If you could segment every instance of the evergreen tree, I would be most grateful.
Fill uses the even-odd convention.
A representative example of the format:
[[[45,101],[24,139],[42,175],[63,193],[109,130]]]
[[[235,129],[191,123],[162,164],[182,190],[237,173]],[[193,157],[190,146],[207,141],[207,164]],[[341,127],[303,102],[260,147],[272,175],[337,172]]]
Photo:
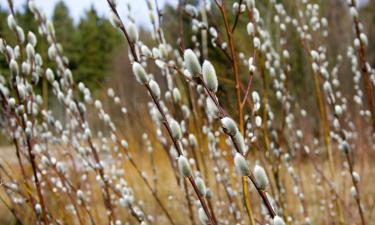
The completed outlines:
[[[99,17],[95,9],[92,6],[91,9],[87,11],[85,17],[80,22],[78,26],[78,31],[75,40],[75,50],[80,54],[77,58],[77,68],[74,72],[77,80],[85,80],[87,85],[91,88],[96,88],[100,87],[100,83],[104,80],[110,69],[113,61],[113,57],[114,49],[122,43],[119,33],[111,27],[107,20]]]
[[[69,9],[63,1],[59,1],[56,5],[54,9],[54,12],[52,18],[55,27],[56,37],[58,38],[58,42],[61,43],[64,48],[64,52],[68,57],[71,61],[75,58],[74,53],[77,53],[74,49],[73,41],[74,39],[74,35],[76,32],[73,21],[69,13]]]

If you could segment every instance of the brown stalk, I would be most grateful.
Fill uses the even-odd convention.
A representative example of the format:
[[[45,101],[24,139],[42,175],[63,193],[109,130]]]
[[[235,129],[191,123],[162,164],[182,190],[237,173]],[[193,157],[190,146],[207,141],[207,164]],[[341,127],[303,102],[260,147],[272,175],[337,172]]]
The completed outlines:
[[[271,217],[272,218],[274,218],[276,215],[264,190],[261,190],[256,183],[256,180],[252,173],[251,172],[249,176],[248,176],[254,185],[268,210]],[[219,113],[218,117],[221,119],[225,117],[227,115],[218,102],[216,97],[213,96],[215,96],[207,87],[203,81],[202,78],[199,77],[200,80],[203,86],[208,94],[215,104],[219,111]],[[230,135],[231,134],[226,133],[231,139],[237,152],[241,154],[242,156],[242,153],[236,141],[235,140],[234,136]]]
[[[173,142],[175,148],[178,153],[179,157],[183,155],[180,144],[179,145],[178,140],[174,139],[172,133],[171,129],[166,117],[165,113],[162,108],[159,102],[153,94],[148,84],[143,85],[147,88],[148,92],[151,96],[158,110],[162,117],[161,121],[165,128],[166,128],[169,135]],[[115,14],[121,22],[121,24],[119,27],[125,36],[128,43],[131,49],[132,54],[136,62],[139,62],[139,59],[137,55],[136,56],[135,45],[129,39],[129,37],[124,25],[123,24],[118,14],[116,7],[112,5],[109,1],[107,1],[110,7]],[[212,217],[212,215],[207,206],[207,205],[202,196],[200,196],[199,190],[198,190],[194,179],[189,179],[189,180],[195,191],[204,210],[207,216],[213,225],[216,225]]]
[[[358,56],[360,61],[362,76],[363,74],[363,83],[367,100],[368,105],[372,116],[372,124],[373,132],[375,132],[375,98],[374,94],[375,94],[373,85],[371,81],[369,72],[367,66],[366,53],[366,49],[364,44],[361,40],[360,37],[361,31],[360,26],[360,22],[358,18],[354,18],[354,21],[353,21],[355,29],[355,34],[358,40],[360,40],[360,45],[358,49]],[[356,1],[355,0],[351,0],[351,7],[355,7],[356,3]]]
[[[247,177],[243,176],[245,177],[242,177],[243,193],[244,197],[244,201],[249,219],[250,225],[255,225],[255,223],[253,215],[251,206],[249,193],[248,190],[248,184]],[[248,191],[245,191],[246,190]]]
[[[359,213],[361,220],[362,225],[366,225],[365,219],[363,211],[361,204],[360,194],[359,190],[358,183],[355,178],[353,174],[354,170],[353,162],[352,161],[349,154],[347,153],[346,152],[345,156],[349,166],[349,170],[353,185],[354,186],[356,191],[356,195],[354,197],[356,201]]]
[[[241,106],[241,96],[240,81],[238,64],[236,51],[233,40],[233,33],[229,27],[229,24],[224,3],[224,2],[220,4],[218,1],[215,1],[220,10],[221,13],[223,18],[228,41],[229,43],[230,50],[231,56],[232,61],[231,62],[232,69],[234,73],[236,85],[235,84],[236,93],[237,105],[239,112],[238,120],[239,122],[240,131],[243,135],[244,131],[243,108]]]
[[[28,149],[28,152],[33,172],[34,179],[37,192],[42,211],[42,217],[45,224],[48,224],[47,212],[43,196],[41,190],[40,184],[36,171],[35,155],[32,152],[32,144],[30,139],[26,138],[27,145]],[[13,7],[12,1],[8,0],[8,2],[12,15],[15,16],[14,12]],[[26,123],[25,119],[21,115],[22,127],[25,132],[26,127]],[[16,93],[17,97],[19,103],[21,103],[21,99],[17,88],[15,88]],[[19,46],[23,46],[17,32],[15,32],[17,37],[17,41],[19,45]],[[22,52],[23,52],[21,48],[21,60],[23,57]]]
[[[172,225],[175,225],[175,223],[172,218],[165,206],[163,205],[161,200],[158,196],[156,192],[152,187],[148,180],[142,175],[142,172],[138,167],[136,163],[130,155],[128,151],[123,147],[119,141],[118,135],[116,134],[117,145],[119,146],[127,157],[127,158],[132,166],[133,166],[137,173],[141,178],[145,184],[147,188],[151,193],[154,198],[162,210],[166,215],[168,219]]]
[[[194,220],[193,206],[189,196],[188,188],[186,180],[184,180],[183,183],[185,191],[185,197],[187,201],[189,213],[190,220],[192,225],[196,225],[195,218]]]

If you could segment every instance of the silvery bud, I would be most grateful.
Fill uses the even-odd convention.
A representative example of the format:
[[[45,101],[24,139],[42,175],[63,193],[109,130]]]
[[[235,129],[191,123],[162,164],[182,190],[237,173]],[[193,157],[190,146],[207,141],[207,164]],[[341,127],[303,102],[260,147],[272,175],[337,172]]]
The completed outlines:
[[[255,49],[259,49],[261,44],[260,39],[257,37],[256,36],[253,40],[253,44]]]
[[[31,60],[33,59],[35,55],[35,51],[33,45],[29,43],[28,43],[26,47],[27,58],[30,60]]]
[[[178,161],[178,165],[180,172],[184,177],[188,177],[192,175],[192,171],[189,163],[187,158],[186,157],[181,155],[180,157],[179,155]]]
[[[350,151],[350,146],[348,142],[344,141],[340,144],[339,148],[342,152],[343,150],[343,153],[348,154]]]
[[[53,71],[49,68],[47,68],[46,72],[45,76],[46,74],[46,78],[51,84],[54,80],[54,75]]]
[[[202,178],[198,177],[195,180],[197,186],[200,194],[203,196],[205,196],[207,191],[205,184]]]
[[[12,58],[9,64],[10,71],[12,75],[13,76],[17,76],[19,72],[19,70],[18,63],[13,59]]]
[[[207,97],[206,100],[207,113],[212,116],[215,117],[216,117],[219,111],[216,105],[213,100],[209,97]]]
[[[55,46],[53,45],[51,45],[48,49],[48,55],[51,60],[55,60],[55,59],[57,56],[57,51]]]
[[[112,11],[111,11],[108,17],[109,20],[113,27],[118,28],[122,26],[122,22],[121,21],[116,14]]]
[[[134,62],[132,68],[132,69],[137,81],[142,84],[146,84],[149,80],[150,79],[143,67],[142,65],[137,62]]]
[[[134,23],[130,22],[127,27],[128,37],[129,35],[129,41],[133,43],[136,43],[138,41],[139,37],[138,31],[136,25]]]
[[[334,110],[335,108],[335,112],[338,116],[342,115],[342,111],[343,111],[341,106],[337,105],[336,104]]]
[[[142,55],[146,56],[147,57],[151,57],[152,56],[152,52],[150,50],[146,45],[142,45],[141,49]]]
[[[196,7],[190,4],[186,4],[185,8],[185,12],[191,16],[192,17],[196,17],[198,16],[198,12],[196,8],[194,8]]]
[[[257,127],[261,127],[262,125],[262,118],[260,116],[256,116],[255,120],[255,124]]]
[[[181,101],[181,96],[180,92],[178,88],[174,88],[172,92],[173,99],[175,103],[177,103]]]
[[[238,129],[235,121],[229,117],[225,117],[221,119],[221,123],[226,133],[227,132],[229,135],[233,136],[237,134],[238,133]]]
[[[18,26],[16,21],[13,15],[11,13],[7,18],[8,27],[12,30],[14,30],[14,32],[17,28],[17,26]]]
[[[190,116],[190,109],[187,107],[189,106],[183,105],[181,108],[184,119],[188,119]]]
[[[247,25],[247,31],[250,36],[252,36],[254,33],[254,27],[253,23],[249,22]]]
[[[356,189],[353,185],[350,190],[351,192],[352,197],[355,198],[359,195],[358,194]]]
[[[16,102],[14,98],[10,98],[8,102],[9,107],[12,109],[14,109],[16,104]]]
[[[285,225],[285,223],[283,219],[279,216],[276,215],[273,219],[273,225]]]
[[[197,146],[198,148],[198,142],[196,138],[193,134],[189,134],[188,138],[189,140],[190,145],[195,149]]]
[[[47,30],[49,34],[53,37],[55,36],[55,29],[53,24],[51,20],[50,22],[48,19],[47,24]]]
[[[360,39],[363,45],[366,46],[368,45],[368,39],[366,35],[367,34],[361,33],[360,34]]]
[[[35,0],[29,0],[28,3],[28,7],[32,13],[36,13],[37,11],[37,7],[34,1]]]
[[[266,188],[268,184],[269,183],[268,178],[264,169],[263,168],[263,167],[256,165],[253,172],[256,180],[256,182],[259,188],[263,190],[266,189]]]
[[[25,35],[23,29],[19,26],[17,26],[16,29],[17,34],[19,41],[19,42],[23,43],[25,40]]]
[[[22,68],[22,72],[24,75],[28,75],[31,71],[31,67],[29,62],[23,62],[21,68]]]
[[[355,182],[358,183],[360,180],[360,176],[357,172],[353,171],[352,174],[353,177]]]
[[[250,8],[250,10],[255,7],[255,0],[246,0],[246,4],[249,10]]]
[[[6,49],[4,40],[0,38],[0,52],[3,53],[4,53]]]
[[[356,7],[352,7],[354,6],[350,7],[350,15],[354,18],[358,18],[358,13]]]
[[[204,61],[202,71],[203,75],[203,79],[208,89],[212,92],[216,92],[218,88],[218,82],[216,72],[213,66],[208,60]]]
[[[35,212],[38,216],[41,215],[42,211],[41,206],[38,202],[36,205],[35,203],[34,210],[35,208]]]
[[[186,49],[184,53],[184,59],[185,65],[188,70],[191,74],[193,76],[199,76],[199,73],[200,75],[202,69],[198,59],[196,55],[191,49]]]
[[[251,73],[255,73],[256,69],[256,65],[255,67],[253,63],[254,59],[253,57],[250,57],[248,61],[249,69],[249,70]]]
[[[237,152],[235,155],[234,159],[234,163],[237,170],[240,172],[242,176],[247,176],[251,173],[250,172],[249,166],[246,160],[241,154]]]
[[[152,93],[153,96],[158,100],[160,99],[161,93],[160,88],[157,82],[151,79],[149,83],[148,84]]]
[[[178,140],[182,138],[182,133],[181,128],[179,124],[176,120],[172,119],[169,121],[171,130],[172,138],[176,140]]]
[[[243,154],[245,154],[247,151],[245,144],[245,142],[243,136],[240,132],[237,132],[235,136],[233,137],[235,142],[236,142],[237,148],[238,146],[238,151],[239,151]]]
[[[201,223],[205,225],[209,223],[209,220],[204,210],[202,210],[204,209],[200,207],[198,210],[198,216]]]
[[[37,39],[34,33],[30,31],[29,30],[27,37],[28,42],[34,47],[35,47],[37,43]]]

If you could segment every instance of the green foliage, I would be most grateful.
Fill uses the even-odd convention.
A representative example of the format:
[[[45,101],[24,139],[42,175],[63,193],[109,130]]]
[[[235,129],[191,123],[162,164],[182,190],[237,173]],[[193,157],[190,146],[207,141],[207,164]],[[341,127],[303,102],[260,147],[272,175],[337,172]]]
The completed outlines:
[[[306,100],[305,101],[306,105],[314,105],[314,96],[311,94],[313,90],[306,90],[306,84],[312,81],[310,68],[306,67],[309,62],[304,52],[302,44],[299,39],[297,32],[291,28],[286,32],[282,33],[278,24],[274,22],[274,18],[270,16],[275,9],[271,7],[269,1],[256,1],[256,5],[263,20],[260,26],[267,27],[268,30],[273,30],[270,34],[275,46],[279,52],[282,47],[279,39],[282,37],[289,41],[283,46],[289,51],[291,68],[290,74],[288,74],[288,84],[291,88],[290,92],[294,95]],[[217,48],[212,48],[210,38],[208,38],[208,58],[214,65],[217,71],[220,82],[219,91],[217,94],[223,103],[229,107],[234,106],[228,110],[234,112],[238,109],[232,103],[236,98],[234,90],[235,86],[234,76],[230,62],[223,52]],[[194,33],[198,43],[202,43],[201,38],[201,32],[193,33],[192,29],[191,18],[184,12],[182,18],[174,20],[167,20],[163,21],[164,30],[169,31],[179,30],[180,25],[183,27],[183,39],[185,44],[185,48],[195,48],[191,38]],[[252,55],[253,47],[252,38],[247,34],[246,29],[249,19],[246,13],[240,16],[233,36],[235,41],[234,45],[238,53],[242,52],[248,55]],[[215,28],[221,38],[221,42],[227,42],[227,37],[225,27],[222,16],[216,4],[212,1],[211,8],[213,9],[208,14],[208,23]],[[224,1],[229,25],[231,29],[235,21],[235,17],[232,7],[233,1]],[[166,6],[163,10],[164,18],[180,18],[179,11],[170,6]],[[240,78],[243,84],[247,86],[248,76],[248,68],[244,66],[241,59],[237,56],[240,67]],[[259,69],[254,78],[253,83],[253,90],[261,88],[265,88],[262,77],[263,75],[258,72],[262,69],[258,68]],[[280,0],[290,14],[296,16],[297,10],[294,3]],[[169,32],[165,35],[171,44],[180,37],[182,33],[176,32]],[[257,62],[254,64],[264,66],[264,58],[256,57]],[[273,84],[266,80],[267,84],[266,86],[269,90]],[[198,6],[196,0],[189,3]],[[278,102],[269,102],[272,105]],[[293,26],[290,23],[286,26]],[[230,54],[228,47],[227,53]],[[203,58],[199,58],[203,62]]]
[[[75,65],[76,70],[74,70],[78,80],[83,81],[90,87],[95,88],[100,87],[100,83],[104,80],[112,65],[113,54],[116,47],[123,43],[120,34],[112,28],[110,23],[106,19],[100,18],[94,8],[91,8],[86,14],[84,18],[79,22],[77,29],[79,32],[76,33],[75,40],[75,51],[78,53],[85,53],[83,54],[78,54],[76,58]]]
[[[61,43],[64,48],[64,51],[68,58],[72,58],[74,53],[76,52],[74,48],[74,35],[76,32],[73,21],[69,14],[69,10],[66,5],[63,1],[61,1],[56,4],[52,18],[55,27],[56,37],[58,37],[58,41]]]
[[[84,81],[87,86],[94,90],[100,87],[100,83],[104,81],[106,76],[110,74],[112,68],[113,62],[116,57],[116,53],[115,49],[122,49],[123,40],[118,32],[114,30],[106,18],[100,17],[97,13],[94,8],[89,9],[86,13],[76,25],[70,14],[67,6],[63,1],[59,1],[56,5],[51,19],[54,23],[57,40],[63,47],[64,53],[70,60],[69,67],[72,71],[77,81]],[[28,31],[33,31],[37,36],[39,41],[36,50],[42,56],[44,63],[50,67],[54,67],[54,64],[50,62],[47,55],[48,45],[38,33],[38,24],[34,19],[32,14],[25,4],[22,9],[17,14],[16,19],[24,29],[26,35]],[[0,35],[9,41],[12,46],[16,45],[16,40],[13,33],[8,30],[7,23],[7,13],[5,8],[0,8]],[[7,71],[7,67],[3,56],[0,60],[0,72]]]

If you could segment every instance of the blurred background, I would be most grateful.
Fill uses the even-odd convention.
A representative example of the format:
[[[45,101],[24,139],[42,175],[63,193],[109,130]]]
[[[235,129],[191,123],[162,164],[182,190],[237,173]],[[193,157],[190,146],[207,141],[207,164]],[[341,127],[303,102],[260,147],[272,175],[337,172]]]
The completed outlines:
[[[135,83],[128,62],[128,52],[127,47],[121,34],[111,26],[107,19],[109,9],[106,0],[37,0],[36,3],[45,11],[47,16],[52,19],[55,25],[57,37],[70,61],[70,67],[73,72],[75,80],[84,82],[98,98],[105,100],[107,87],[113,87],[128,109],[130,122],[121,124],[128,125],[141,133],[147,121],[133,124],[132,117],[147,110],[147,96],[144,91],[137,92],[142,88]],[[329,22],[330,31],[327,38],[323,41],[328,47],[329,62],[336,63],[338,55],[346,56],[347,46],[354,40],[348,8],[345,0],[321,0],[316,2],[321,6],[321,10]],[[313,113],[315,109],[315,101],[313,97],[312,85],[307,85],[311,80],[309,68],[300,65],[306,65],[306,56],[294,30],[287,33],[288,47],[291,56],[292,68],[290,79],[291,92],[302,107]],[[146,2],[141,0],[119,0],[119,12],[124,18],[129,14],[141,30],[140,38],[143,42],[152,44],[151,27],[147,9]],[[235,97],[232,90],[233,78],[224,74],[230,73],[230,67],[225,65],[225,56],[217,50],[210,50],[209,58],[222,74],[219,96],[230,112],[236,108],[234,104],[225,104]],[[167,39],[170,44],[177,46],[178,32],[178,20],[163,18],[177,18],[177,13],[174,9],[178,4],[178,0],[157,0],[158,7],[163,16],[161,21]],[[357,2],[361,5],[359,13],[369,40],[368,51],[368,59],[371,65],[375,65],[375,42],[370,40],[375,40],[375,1],[362,1]],[[37,31],[37,24],[32,18],[32,14],[27,9],[25,0],[15,0],[14,3],[17,10],[18,18],[25,30]],[[339,72],[341,81],[348,94],[354,93],[351,86],[352,76],[349,63],[345,61],[347,57],[343,57],[344,61]],[[242,32],[236,32],[237,47],[240,52],[248,53],[250,44],[246,34],[246,21],[240,21],[239,25]],[[5,0],[0,0],[0,32],[7,40],[11,34],[7,27],[6,20],[8,7]],[[184,18],[185,42],[188,48],[191,41],[191,19]],[[57,113],[61,111],[51,93],[43,93],[44,97],[50,96],[46,106]],[[269,0],[258,0],[257,5],[262,15],[266,15],[269,7]],[[291,15],[296,15],[296,10],[289,1],[281,0]],[[42,42],[37,46],[37,50],[47,59],[47,45]],[[310,121],[304,121],[306,127],[317,126],[316,118],[310,118]],[[0,73],[7,68],[4,58],[0,58]],[[266,25],[272,27],[272,17],[265,20]],[[279,38],[278,28],[273,33],[275,41]],[[185,0],[192,4],[199,4],[199,0]],[[218,18],[219,24],[215,24],[220,32],[223,26]],[[254,88],[259,87],[256,78]],[[229,9],[231,1],[226,1]],[[40,91],[44,92],[41,84]],[[213,23],[215,18],[210,17]]]
[[[127,138],[130,146],[142,146],[142,134],[146,132],[151,136],[155,133],[148,111],[147,103],[149,98],[142,86],[137,84],[131,71],[131,67],[129,62],[127,45],[121,33],[114,29],[107,19],[109,9],[106,0],[36,0],[37,4],[54,23],[58,40],[62,44],[65,54],[69,59],[69,67],[72,71],[77,82],[82,81],[90,88],[95,98],[102,100],[105,109],[112,117],[114,123],[127,134]],[[341,55],[343,59],[338,75],[342,85],[342,92],[349,96],[354,95],[353,76],[350,63],[346,57],[347,47],[353,45],[354,35],[352,31],[352,23],[345,0],[312,0],[321,6],[322,15],[328,19],[329,25],[328,37],[315,42],[327,45],[328,61],[332,67],[338,62],[337,58]],[[316,106],[312,82],[311,69],[299,39],[296,31],[292,30],[286,34],[288,42],[287,48],[290,54],[291,70],[289,79],[291,95],[295,97],[295,104],[308,111],[310,116],[303,121],[299,121],[307,131],[315,130],[316,134],[306,133],[312,137],[319,133],[318,110]],[[229,114],[236,115],[234,79],[231,73],[231,68],[222,52],[210,47],[208,57],[218,71],[220,87],[217,95]],[[145,0],[118,0],[119,4],[118,10],[123,18],[133,20],[140,28],[140,40],[152,47],[156,44],[152,37],[150,21]],[[179,27],[176,8],[180,0],[158,0],[158,8],[162,15],[161,20],[167,41],[176,49],[179,36],[177,31]],[[359,14],[369,41],[367,52],[367,59],[374,69],[375,62],[375,0],[357,2],[360,6]],[[32,14],[26,7],[26,0],[14,0],[18,21],[25,31],[30,30],[37,34],[37,25]],[[53,111],[57,119],[64,121],[64,112],[52,93],[46,87],[46,81],[40,83],[37,91],[43,95],[45,107]],[[237,27],[240,32],[235,33],[237,51],[249,54],[251,43],[246,31],[247,20],[242,16]],[[267,12],[271,11],[269,0],[257,0],[257,6],[264,20],[265,26],[272,31],[272,40],[280,40],[281,35],[273,22],[272,16],[267,16]],[[15,40],[7,25],[7,0],[0,0],[0,35],[11,42]],[[108,88],[113,88],[127,109],[126,117],[114,106],[113,102],[108,100],[107,92]],[[183,17],[184,41],[187,48],[192,47],[191,18]],[[45,64],[53,67],[53,63],[47,59],[48,45],[41,40],[37,47],[36,51],[41,53]],[[218,31],[223,31],[224,26],[217,9],[209,19],[209,23],[214,24]],[[283,3],[289,14],[294,16],[298,13],[292,0],[278,0]],[[95,113],[91,113],[92,128],[97,131],[105,126],[98,122]],[[8,66],[2,57],[0,57],[0,74],[8,70]],[[349,110],[355,121],[361,125],[365,120],[357,119],[354,108]],[[261,88],[260,78],[254,77],[254,91]],[[9,146],[9,140],[0,136],[0,143],[4,146]],[[275,100],[269,104],[274,105],[275,113],[283,107],[277,107],[276,98],[269,98]],[[199,4],[199,0],[181,0],[195,5]],[[0,152],[0,157],[6,156],[8,151],[3,148]],[[137,153],[140,158],[145,150],[139,147]],[[149,72],[157,74],[161,71],[151,67]],[[165,91],[165,82],[162,78],[161,87]],[[147,167],[147,162],[142,162],[139,167]],[[226,0],[229,9],[233,0]],[[243,81],[247,78],[246,74],[242,74]],[[348,101],[353,101],[353,97],[349,97]],[[151,140],[156,137],[147,137]],[[230,19],[235,18],[231,15]]]

